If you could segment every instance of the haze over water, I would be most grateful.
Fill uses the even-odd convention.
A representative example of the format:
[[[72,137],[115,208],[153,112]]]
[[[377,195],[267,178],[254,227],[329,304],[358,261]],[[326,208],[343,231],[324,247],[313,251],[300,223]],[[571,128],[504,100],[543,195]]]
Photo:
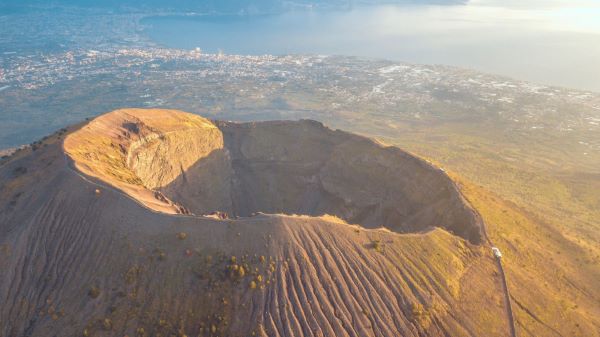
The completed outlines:
[[[588,1],[504,1],[480,0],[461,6],[389,6],[359,7],[344,11],[300,11],[274,15],[250,16],[171,16],[147,18],[142,22],[148,26],[146,32],[153,41],[169,47],[188,49],[199,47],[205,52],[214,53],[220,51],[230,54],[305,54],[346,55],[420,63],[460,66],[544,84],[576,88],[600,92],[600,2]]]

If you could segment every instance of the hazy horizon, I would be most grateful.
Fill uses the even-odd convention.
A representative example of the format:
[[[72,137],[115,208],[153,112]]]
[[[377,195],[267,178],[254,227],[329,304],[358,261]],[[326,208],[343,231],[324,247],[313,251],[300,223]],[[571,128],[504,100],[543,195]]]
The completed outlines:
[[[162,45],[172,48],[192,49],[197,47],[207,52],[215,53],[220,51],[230,54],[323,54],[357,56],[425,64],[444,64],[468,68],[543,84],[600,92],[600,67],[596,66],[600,53],[600,19],[600,5],[582,1],[578,6],[568,6],[561,0],[538,6],[535,0],[529,5],[519,2],[501,4],[497,1],[471,1],[466,6],[412,5],[386,5],[357,7],[343,11],[297,11],[265,16],[185,16],[151,17],[141,21],[149,26],[146,32],[151,39]]]

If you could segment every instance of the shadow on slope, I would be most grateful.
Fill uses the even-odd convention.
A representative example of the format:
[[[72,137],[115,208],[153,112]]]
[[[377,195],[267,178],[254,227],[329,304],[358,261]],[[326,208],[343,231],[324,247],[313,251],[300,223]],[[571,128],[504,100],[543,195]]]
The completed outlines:
[[[299,214],[313,216],[329,214],[368,228],[385,227],[397,232],[418,232],[441,226],[474,243],[480,243],[482,239],[480,219],[465,202],[453,183],[444,173],[425,162],[394,147],[384,147],[364,137],[329,129],[314,121],[245,123],[216,122],[223,135],[224,148],[214,150],[181,173],[173,182],[159,189],[169,198],[183,205],[197,215],[219,211],[235,216],[247,217],[259,212],[275,214]]]

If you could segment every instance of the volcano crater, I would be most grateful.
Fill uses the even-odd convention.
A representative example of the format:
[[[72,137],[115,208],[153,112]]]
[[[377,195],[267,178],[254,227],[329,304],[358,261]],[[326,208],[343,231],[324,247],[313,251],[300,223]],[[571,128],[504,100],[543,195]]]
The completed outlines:
[[[386,146],[363,136],[329,128],[312,120],[238,123],[208,120],[192,114],[171,110],[122,109],[99,117],[66,138],[64,148],[77,170],[121,190],[148,208],[165,213],[228,214],[229,218],[241,220],[258,213],[317,216],[328,214],[367,228],[385,227],[399,233],[423,232],[437,226],[477,244],[482,242],[482,225],[479,216],[466,202],[452,180],[440,169],[396,147]]]

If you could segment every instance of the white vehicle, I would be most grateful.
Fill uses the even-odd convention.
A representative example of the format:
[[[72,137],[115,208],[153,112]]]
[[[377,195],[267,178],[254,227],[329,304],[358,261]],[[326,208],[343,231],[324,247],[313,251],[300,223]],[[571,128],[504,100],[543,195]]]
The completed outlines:
[[[496,247],[492,247],[492,251],[495,257],[499,259],[502,258],[502,254],[498,248]]]

